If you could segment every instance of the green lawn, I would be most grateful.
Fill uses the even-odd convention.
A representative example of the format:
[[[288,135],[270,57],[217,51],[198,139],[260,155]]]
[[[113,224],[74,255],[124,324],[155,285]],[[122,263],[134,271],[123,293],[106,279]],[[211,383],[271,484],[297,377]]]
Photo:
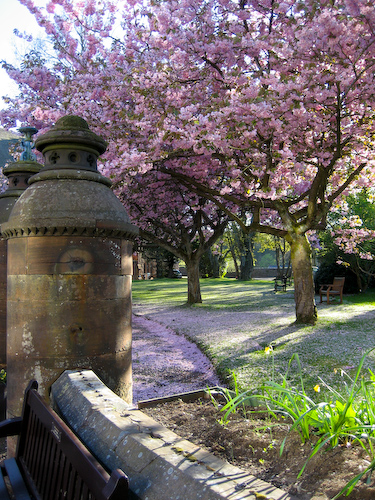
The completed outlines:
[[[242,282],[234,279],[221,278],[223,279],[201,279],[201,284],[202,304],[197,304],[190,307],[204,308],[207,310],[221,309],[228,310],[239,310],[244,308],[259,307],[267,308],[275,303],[275,298],[277,298],[277,303],[287,302],[291,301],[289,295],[279,293],[275,295],[273,291],[273,281],[267,280],[255,280]],[[161,279],[159,280],[133,281],[133,297],[134,301],[140,301],[151,304],[163,302],[163,305],[170,306],[185,306],[187,298],[187,283],[186,279]]]
[[[138,281],[133,283],[133,301],[135,314],[143,314],[152,319],[163,323],[184,334],[198,344],[210,358],[223,380],[228,380],[229,373],[233,370],[242,388],[254,388],[271,376],[271,356],[267,356],[264,349],[272,344],[276,374],[285,374],[289,360],[294,353],[298,353],[303,367],[306,388],[311,391],[321,378],[339,390],[344,390],[346,378],[342,376],[343,371],[353,377],[364,352],[375,346],[375,290],[361,295],[345,296],[342,306],[336,301],[332,305],[318,304],[319,321],[313,326],[294,325],[295,315],[293,290],[290,286],[287,292],[274,293],[272,280],[242,282],[232,279],[206,279],[201,281],[203,304],[186,306],[187,280],[166,280]],[[375,371],[375,356],[371,353],[367,358],[365,374],[368,366]],[[296,366],[291,372],[291,378],[299,379]]]

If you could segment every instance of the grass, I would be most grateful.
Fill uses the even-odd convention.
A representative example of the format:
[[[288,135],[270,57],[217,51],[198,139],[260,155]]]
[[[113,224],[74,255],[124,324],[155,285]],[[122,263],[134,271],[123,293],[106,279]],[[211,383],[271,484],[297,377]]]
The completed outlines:
[[[187,288],[187,283],[185,280],[159,279],[161,280],[156,280],[134,281],[132,287],[133,301],[141,301],[147,303],[159,303],[161,300],[165,301],[171,306],[178,304],[182,304],[186,302]]]
[[[269,280],[260,280],[239,282],[238,280],[222,278],[223,279],[202,279],[201,284],[202,304],[196,304],[190,307],[203,308],[209,310],[223,309],[224,310],[234,310],[246,309],[254,307],[259,307],[259,299],[262,299],[262,307],[266,308],[274,303],[275,294]],[[150,304],[160,303],[160,301],[171,307],[176,305],[185,306],[187,298],[187,283],[186,279],[162,279],[158,280],[133,281],[133,300],[136,302],[140,301]],[[283,301],[283,295],[278,295],[279,301]]]
[[[224,382],[229,381],[232,369],[242,390],[248,390],[269,378],[271,366],[264,352],[265,346],[272,345],[276,373],[284,374],[294,353],[298,353],[301,362],[307,394],[311,394],[320,377],[339,391],[343,390],[344,381],[340,374],[343,370],[349,374],[354,373],[364,352],[375,346],[374,328],[375,312],[375,290],[364,294],[345,296],[342,306],[336,301],[332,305],[318,304],[319,321],[313,326],[294,325],[295,309],[293,291],[274,293],[272,280],[242,282],[232,279],[201,279],[201,287],[203,303],[186,307],[187,280],[166,280],[138,281],[133,283],[133,304],[136,312],[161,322],[184,334],[198,344],[210,358]],[[365,368],[374,366],[375,356],[372,352],[366,359]],[[290,369],[291,383],[298,378],[298,369]]]

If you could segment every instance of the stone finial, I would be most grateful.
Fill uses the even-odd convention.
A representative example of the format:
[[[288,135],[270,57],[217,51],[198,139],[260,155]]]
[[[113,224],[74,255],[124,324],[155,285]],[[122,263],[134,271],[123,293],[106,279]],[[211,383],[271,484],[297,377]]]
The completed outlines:
[[[69,115],[59,119],[53,127],[36,139],[35,146],[45,157],[45,166],[28,180],[29,188],[16,204],[9,219],[1,228],[3,237],[10,238],[33,234],[44,235],[57,235],[76,234],[94,236],[120,237],[133,240],[138,233],[138,229],[132,225],[123,205],[110,188],[111,180],[100,174],[97,168],[97,159],[106,149],[107,144],[102,138],[90,130],[86,121],[78,116]]]
[[[43,170],[47,170],[63,168],[71,168],[84,170],[97,171],[97,158],[106,151],[107,145],[105,140],[90,130],[86,121],[80,117],[72,115],[68,115],[59,119],[54,126],[48,132],[37,138],[35,144],[37,149],[42,152],[45,158],[45,166]]]
[[[28,186],[29,178],[40,171],[43,166],[37,162],[36,156],[33,152],[34,145],[32,137],[38,130],[33,127],[23,127],[18,130],[26,136],[20,140],[24,149],[18,161],[9,162],[8,165],[3,168],[3,173],[8,179],[8,185],[6,190],[0,194],[0,224],[8,220],[8,218],[15,203],[18,198]]]
[[[32,138],[32,136],[36,134],[38,131],[36,128],[32,127],[23,127],[19,129],[19,133],[20,132],[25,135],[25,137],[22,141],[21,143],[24,148],[24,150],[21,155],[20,160],[21,161],[36,161],[36,156],[32,151],[34,144]]]

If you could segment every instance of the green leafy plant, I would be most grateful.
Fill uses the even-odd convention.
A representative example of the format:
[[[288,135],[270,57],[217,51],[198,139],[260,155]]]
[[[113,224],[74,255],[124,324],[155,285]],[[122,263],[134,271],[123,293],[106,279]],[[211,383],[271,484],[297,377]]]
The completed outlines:
[[[375,467],[375,452],[374,448],[375,432],[375,422],[374,418],[375,412],[375,375],[369,370],[370,380],[364,380],[361,376],[363,365],[366,358],[373,349],[369,349],[362,357],[354,379],[350,379],[352,383],[347,398],[341,397],[333,403],[321,403],[322,413],[316,414],[317,433],[322,435],[315,446],[298,476],[300,477],[310,459],[327,445],[334,447],[340,442],[350,442],[355,443],[362,447],[369,456],[371,461],[367,467],[345,485],[343,489],[335,496],[333,500],[344,494],[349,495],[357,483],[367,474],[367,481],[371,481],[371,475]]]
[[[285,375],[281,375],[281,381],[276,381],[273,347],[267,346],[265,353],[271,356],[271,380],[261,385],[256,392],[257,399],[262,402],[262,408],[256,408],[250,412],[258,413],[266,411],[270,417],[288,417],[292,422],[289,432],[296,431],[300,434],[303,443],[310,439],[312,434],[319,437],[302,469],[298,475],[298,479],[303,473],[306,466],[313,456],[327,447],[333,448],[341,444],[360,445],[370,458],[370,464],[362,471],[345,485],[343,489],[335,496],[333,500],[344,494],[349,495],[357,483],[367,475],[368,483],[375,468],[375,375],[370,369],[366,380],[362,374],[364,364],[367,356],[374,348],[369,350],[362,356],[354,378],[342,371],[347,380],[344,385],[346,392],[342,394],[325,383],[323,379],[319,378],[319,383],[313,389],[316,394],[320,393],[320,386],[325,387],[324,401],[317,401],[305,391],[302,368],[298,354],[294,354],[289,361]],[[255,393],[250,390],[240,393],[235,375],[232,371],[235,390],[222,389],[226,404],[219,409],[224,413],[223,423],[227,423],[230,414],[236,411],[240,407],[244,408],[245,404]],[[294,363],[297,365],[298,383],[293,385],[288,381],[291,368]],[[281,455],[286,445],[287,436],[283,441],[280,448]]]
[[[306,466],[313,456],[327,447],[335,448],[339,443],[355,443],[361,446],[369,456],[371,461],[367,468],[350,481],[335,498],[343,494],[349,494],[361,478],[367,474],[369,479],[375,467],[375,457],[373,444],[375,433],[375,375],[369,370],[370,380],[365,380],[361,377],[364,361],[373,348],[362,356],[353,380],[346,374],[350,382],[347,393],[343,395],[329,386],[319,377],[320,382],[326,387],[328,395],[333,398],[328,401],[316,402],[305,393],[301,367],[298,355],[294,355],[289,362],[287,373],[282,378],[281,385],[274,382],[261,386],[264,393],[263,397],[270,411],[280,410],[291,418],[293,422],[289,432],[296,430],[301,434],[303,443],[310,438],[311,433],[320,436],[305,464],[298,475],[298,479],[303,473]],[[287,375],[294,357],[297,361],[300,384],[300,390],[288,386]],[[285,438],[280,448],[280,454],[282,454],[287,438]],[[320,386],[318,383],[314,388],[316,392],[320,392]]]
[[[264,384],[260,387],[260,392],[259,399],[263,400],[269,414],[273,416],[281,414],[287,416],[294,422],[293,427],[300,433],[303,443],[310,438],[310,419],[309,412],[317,407],[314,401],[307,395],[305,391],[300,360],[296,352],[290,359],[286,373],[282,378],[281,383],[275,382],[274,361],[272,358],[272,380]],[[290,385],[288,381],[288,376],[294,359],[297,364],[300,387],[300,389]],[[272,348],[270,356],[274,356]]]
[[[241,392],[235,372],[231,370],[232,383],[234,388],[233,390],[226,388],[219,388],[214,392],[209,389],[207,391],[215,407],[225,414],[223,417],[219,419],[219,423],[225,425],[228,423],[229,415],[236,412],[240,405],[245,417],[247,413],[249,404],[251,404],[251,396],[253,391],[249,391]],[[219,405],[218,400],[218,396],[224,399],[225,403],[224,405]]]
[[[258,408],[254,410],[256,413],[263,412],[267,412],[269,416],[275,417],[288,416],[293,422],[293,429],[295,429],[300,433],[303,443],[310,438],[310,434],[311,418],[309,414],[310,411],[317,408],[316,404],[305,392],[301,365],[299,357],[297,353],[292,356],[288,364],[288,368],[285,375],[281,377],[281,382],[276,382],[275,377],[274,352],[272,346],[265,347],[265,354],[271,356],[271,365],[272,375],[270,381],[262,385],[259,389],[255,391],[257,400],[263,403],[262,409]],[[224,420],[241,405],[242,409],[253,393],[251,390],[239,393],[237,384],[234,397],[227,393],[227,404],[220,409],[225,413]],[[295,360],[298,370],[300,389],[294,387],[289,385],[288,378],[291,367]]]

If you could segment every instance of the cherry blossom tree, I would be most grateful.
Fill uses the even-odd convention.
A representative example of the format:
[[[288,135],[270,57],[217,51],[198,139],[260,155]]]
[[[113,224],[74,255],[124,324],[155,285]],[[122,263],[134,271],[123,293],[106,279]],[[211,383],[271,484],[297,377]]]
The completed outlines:
[[[325,229],[328,211],[351,190],[370,185],[373,175],[373,128],[375,44],[375,13],[371,0],[169,0],[137,2],[133,0],[50,0],[45,11],[35,7],[31,0],[20,0],[33,13],[53,44],[54,59],[35,51],[29,54],[20,68],[6,67],[20,87],[20,97],[10,101],[2,123],[20,118],[36,126],[47,125],[65,113],[78,112],[99,130],[104,125],[112,139],[102,171],[112,176],[116,185],[126,185],[126,178],[153,170],[170,175],[193,192],[215,204],[247,231],[257,231],[285,238],[290,245],[295,286],[296,318],[298,322],[313,323],[316,319],[310,246],[307,236],[309,231]],[[250,214],[244,221],[236,215],[245,211]]]
[[[114,46],[110,29],[115,20],[113,13],[118,7],[108,2],[98,11],[96,2],[48,2],[46,13],[35,7],[31,1],[21,2],[29,7],[49,37],[44,44],[38,39],[39,51],[34,44],[18,69],[3,63],[9,74],[19,83],[22,94],[18,99],[6,99],[10,107],[3,113],[3,119],[9,125],[22,118],[44,130],[62,114],[79,112],[108,139],[109,145],[102,171],[114,180],[114,189],[140,228],[140,237],[154,243],[171,252],[186,263],[188,290],[187,300],[189,304],[202,302],[199,279],[199,263],[202,256],[224,232],[228,217],[222,210],[209,201],[190,192],[180,184],[164,174],[142,168],[146,138],[137,131],[138,124],[127,126],[125,122],[130,111],[135,118],[135,101],[122,80],[127,72],[129,76],[137,65],[116,50],[117,58],[110,54]],[[116,40],[115,47],[119,44],[121,53],[124,49],[120,40]],[[53,22],[49,22],[47,13],[54,14]],[[112,61],[116,67],[108,69],[107,63]],[[131,168],[119,167],[120,161]],[[110,78],[112,87],[108,88],[107,82]],[[120,59],[122,66],[118,67]]]
[[[150,11],[150,23],[155,34],[152,46],[164,62],[163,71],[145,83],[148,89],[145,115],[149,121],[156,107],[155,89],[163,89],[169,99],[157,117],[152,138],[154,159],[163,158],[161,169],[215,202],[225,210],[241,225],[241,221],[228,207],[228,202],[253,212],[244,227],[283,237],[290,244],[295,287],[297,321],[308,323],[316,320],[310,246],[306,233],[325,227],[327,215],[333,204],[354,187],[370,185],[374,173],[372,135],[374,92],[374,10],[371,2],[290,1],[277,3],[269,0],[244,2],[224,1],[191,3],[161,2]],[[192,157],[197,158],[196,167],[191,169]],[[150,37],[150,29],[143,31]]]
[[[154,243],[172,253],[177,257],[185,262],[188,282],[188,304],[202,303],[199,276],[199,265],[202,256],[224,233],[228,220],[228,216],[214,204],[188,190],[169,176],[156,171],[151,170],[143,174],[136,174],[122,190],[117,186],[116,191],[126,207],[130,215],[139,225],[141,238]]]
[[[345,202],[336,207],[329,217],[328,220],[327,230],[322,238],[323,247],[320,251],[320,255],[324,258],[334,255],[337,263],[350,268],[357,278],[357,285],[359,290],[365,291],[375,276],[375,210],[373,190],[364,189],[355,195],[348,196]]]

